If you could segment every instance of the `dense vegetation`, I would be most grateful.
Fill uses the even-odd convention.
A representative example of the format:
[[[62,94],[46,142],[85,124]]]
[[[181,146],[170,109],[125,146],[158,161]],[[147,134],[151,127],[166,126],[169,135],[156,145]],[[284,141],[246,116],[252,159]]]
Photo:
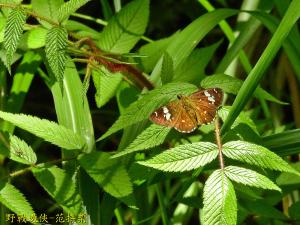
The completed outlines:
[[[300,144],[300,66],[300,35],[298,21],[300,14],[300,0],[241,1],[219,0],[212,3],[206,0],[155,1],[143,0],[122,1],[94,0],[23,0],[0,0],[0,39],[1,43],[0,68],[0,223],[4,225],[25,222],[36,224],[93,224],[98,225],[121,224],[188,224],[221,225],[247,224],[276,225],[300,224],[300,166],[299,162]],[[182,96],[190,96],[197,89],[221,88],[224,93],[222,106],[212,110],[216,115],[214,122],[199,126],[193,133],[181,133],[172,128],[152,123],[148,118],[155,110]],[[203,92],[208,99],[206,105],[216,101],[208,92]],[[185,112],[186,108],[179,104],[175,111]],[[207,109],[202,103],[199,111]],[[191,107],[192,114],[198,109]],[[167,120],[171,115],[163,115]]]

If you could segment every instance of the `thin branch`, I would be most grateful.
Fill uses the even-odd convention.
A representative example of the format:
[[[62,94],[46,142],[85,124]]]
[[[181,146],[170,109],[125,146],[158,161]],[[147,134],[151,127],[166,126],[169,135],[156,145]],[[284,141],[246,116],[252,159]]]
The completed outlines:
[[[20,170],[18,170],[9,174],[5,176],[0,178],[0,180],[4,180],[8,178],[11,178],[22,175],[32,170],[32,168],[41,167],[42,167],[46,165],[51,165],[60,163],[66,161],[70,161],[75,159],[79,156],[78,155],[75,157],[60,159],[58,159],[46,162],[33,165],[30,166]]]
[[[225,166],[224,164],[224,160],[222,152],[222,145],[220,133],[220,125],[218,115],[217,115],[215,119],[215,135],[218,148],[219,151],[218,156],[219,160],[220,168],[223,170]]]

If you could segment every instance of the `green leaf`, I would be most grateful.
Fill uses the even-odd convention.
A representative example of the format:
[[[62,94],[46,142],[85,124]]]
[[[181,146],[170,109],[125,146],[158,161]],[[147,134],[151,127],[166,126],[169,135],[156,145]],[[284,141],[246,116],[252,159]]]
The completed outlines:
[[[64,21],[73,13],[77,11],[77,10],[91,0],[71,0],[61,5],[57,13],[59,23]]]
[[[115,154],[112,158],[116,158],[125,155],[138,151],[151,148],[159,145],[162,144],[171,129],[172,128],[161,126],[156,124],[152,124],[139,135],[136,138],[126,149],[122,151]]]
[[[300,145],[300,138],[299,140],[300,133],[300,129],[292,129],[294,130],[290,130],[279,133],[266,136],[263,137],[263,142],[264,146],[273,150],[284,152],[287,148],[287,146],[291,146],[292,145],[296,147],[299,147]],[[284,154],[287,155],[289,154]]]
[[[289,208],[288,213],[289,211],[289,216],[294,220],[300,220],[300,213],[299,215],[300,207],[300,202],[299,200],[296,202],[290,207]]]
[[[217,87],[228,93],[234,94],[236,95],[240,89],[243,83],[243,81],[234,77],[228,75],[222,74],[217,74],[209,76],[208,76],[201,81],[201,87],[206,88],[210,88]],[[259,87],[255,90],[254,95],[257,97],[261,97],[259,98],[267,100],[280,104],[288,104],[286,103],[281,101],[276,98],[263,89]]]
[[[116,132],[119,130],[141,121],[149,117],[150,114],[157,108],[168,102],[173,99],[175,99],[177,94],[190,94],[198,89],[193,85],[185,83],[170,83],[164,86],[148,92],[145,94],[138,100],[132,103],[121,115],[118,119],[112,126],[98,141],[103,139]]]
[[[13,77],[13,81],[11,87],[10,94],[7,100],[7,105],[6,103],[5,109],[10,112],[17,113],[22,109],[27,94],[31,86],[34,75],[39,66],[42,61],[42,57],[37,53],[30,51],[28,51],[23,54],[22,60],[17,67],[16,72]],[[3,121],[2,126],[3,131],[7,131],[9,133],[14,133],[14,125],[8,122]]]
[[[52,27],[48,32],[46,39],[46,49],[45,47],[46,55],[47,59],[49,63],[49,65],[54,75],[59,82],[62,83],[65,67],[67,59],[66,51],[68,36],[67,31],[62,27]]]
[[[300,1],[296,0],[293,0],[290,4],[288,9],[272,38],[259,59],[254,68],[253,68],[243,84],[232,106],[232,108],[227,118],[222,127],[222,133],[228,130],[231,126],[234,121],[252,96],[259,83],[265,74],[265,70],[267,69],[274,58],[276,54],[280,48],[283,42],[298,19],[299,19],[300,13],[299,9],[300,5]]]
[[[83,156],[79,158],[80,165],[84,168],[87,173],[108,193],[117,198],[125,197],[132,193],[132,184],[129,176],[124,166],[117,160],[110,159],[110,155],[106,153],[102,152],[93,152]]]
[[[49,19],[55,22],[58,22],[58,15],[57,13],[59,9],[64,2],[64,0],[31,0],[32,9],[33,9],[35,13],[39,15]],[[40,19],[39,22],[44,26],[47,28],[51,28],[53,26],[44,20]]]
[[[67,212],[74,215],[78,215],[81,211],[81,205],[82,201],[77,189],[76,184],[72,177],[67,174],[64,170],[55,166],[50,166],[48,167],[34,167],[32,170],[33,174],[43,188],[47,191],[50,196],[54,198],[59,205]]]
[[[112,52],[119,53],[126,53],[130,51],[138,41],[141,37],[145,31],[147,25],[149,13],[149,0],[136,0],[131,2],[124,7],[113,17],[111,19],[106,27],[104,28],[98,43],[101,49]]]
[[[9,209],[18,215],[24,215],[28,218],[34,214],[32,207],[25,197],[19,190],[9,183],[6,183],[2,181],[0,181],[0,202],[4,205]]]
[[[208,64],[212,58],[215,52],[222,42],[223,41],[219,41],[214,44],[211,45],[206,47],[193,50],[191,53],[184,62],[180,65],[179,66],[175,72],[174,79],[175,81],[188,82],[192,82],[196,84],[199,84],[200,80],[202,80],[205,76],[205,69]]]
[[[8,17],[4,33],[4,47],[6,51],[6,54],[7,66],[10,73],[10,67],[11,66],[14,54],[16,52],[18,45],[20,39],[23,31],[23,27],[26,21],[26,15],[23,9],[19,7],[17,7],[11,11]]]
[[[234,189],[232,184],[228,178],[227,178],[222,170],[215,170],[209,177],[205,183],[204,188],[203,194],[204,202],[203,212],[201,213],[202,217],[202,225],[235,225],[237,221],[237,202]]]
[[[278,185],[283,186],[295,186],[295,187],[297,190],[300,184],[300,176],[298,176],[294,174],[283,172],[277,177],[276,182]],[[300,171],[300,162],[292,164],[293,168],[295,168],[299,173]]]
[[[42,119],[32,116],[21,114],[14,114],[0,111],[0,118],[1,118],[41,138],[60,147],[67,149],[80,149],[84,146],[84,141],[82,137],[77,134],[73,133],[73,131],[55,123],[48,120]]]
[[[266,189],[281,191],[279,187],[266,177],[252,170],[239,167],[235,166],[229,166],[224,169],[225,174],[229,179],[238,183],[242,183],[242,184],[256,187]]]
[[[242,123],[247,125],[254,131],[258,134],[258,131],[256,125],[252,119],[244,112],[241,112],[235,121],[232,125],[232,129],[236,127],[240,124]],[[223,121],[225,121],[230,111],[231,107],[232,106],[223,106],[218,110],[218,114]]]
[[[155,65],[163,54],[170,43],[176,38],[179,33],[178,32],[167,38],[161,39],[144,45],[139,49],[139,53],[142,55],[148,56],[146,57],[140,58],[140,59],[142,66],[144,72],[148,73],[152,71]]]
[[[237,13],[239,11],[228,9],[221,9],[208,13],[207,13],[195,20],[185,28],[181,31],[174,41],[170,44],[166,50],[169,53],[173,60],[174,71],[177,71],[177,68],[182,65],[187,58],[191,54],[193,50],[209,31],[211,31],[221,20],[231,16]],[[162,58],[160,58],[152,72],[151,77],[152,81],[155,83],[159,82],[161,67]]]
[[[45,46],[46,41],[47,31],[45,28],[39,27],[37,27],[30,30],[23,35],[20,42],[19,48],[28,49],[37,49]]]
[[[148,160],[144,161],[138,161],[139,164],[161,170],[163,171],[180,172],[192,170],[203,166],[209,163],[215,159],[218,154],[218,150],[216,145],[209,142],[200,142],[196,143],[188,144],[178,146],[170,149],[159,154]]]
[[[280,171],[288,172],[300,175],[296,170],[291,167],[288,163],[274,153],[270,151],[262,146],[242,141],[231,141],[223,145],[223,151],[224,155],[232,159],[238,160],[249,164]]]
[[[86,147],[82,150],[86,153],[93,151],[95,148],[94,132],[92,120],[87,97],[81,95],[82,83],[80,77],[74,62],[69,60],[66,66],[63,85],[63,90],[62,92],[58,82],[56,82],[51,86],[51,90],[54,102],[58,123],[70,129],[74,132],[77,132],[85,139]],[[99,199],[100,191],[98,186],[86,172],[81,167],[78,171],[78,161],[69,161],[62,164],[68,174],[77,174],[77,183],[79,188],[78,192],[79,192],[83,201],[83,206],[84,210],[82,211],[88,218],[87,225],[90,220],[92,224],[100,224],[100,203]],[[62,149],[62,158],[75,158],[79,151],[70,151]]]
[[[174,74],[173,64],[172,57],[167,53],[169,52],[165,52],[163,56],[163,58],[161,70],[161,76],[162,84],[165,84],[171,82],[173,78]]]
[[[95,86],[96,90],[95,98],[98,109],[99,108],[106,104],[112,97],[114,97],[117,90],[122,80],[122,74],[120,73],[112,73],[105,69],[106,68],[100,68],[104,70],[103,72],[98,70],[92,70],[92,74],[94,86]]]
[[[37,160],[36,154],[31,147],[27,145],[27,143],[20,139],[16,136],[12,135],[10,135],[10,159],[25,164],[30,164],[28,165],[35,164]]]
[[[175,70],[176,70],[179,65],[188,57],[194,48],[198,45],[199,41],[221,21],[221,20],[231,16],[237,13],[237,10],[225,9],[219,9],[212,12],[207,13],[195,20],[185,28],[180,33],[176,39],[171,43],[167,49],[168,53],[172,56]]]

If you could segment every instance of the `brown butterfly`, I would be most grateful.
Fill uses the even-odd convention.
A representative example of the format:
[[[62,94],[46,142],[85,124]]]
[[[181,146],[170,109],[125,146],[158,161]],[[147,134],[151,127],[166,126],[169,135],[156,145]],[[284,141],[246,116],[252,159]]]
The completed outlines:
[[[166,105],[159,108],[153,112],[150,116],[150,120],[157,124],[169,127],[173,127],[180,132],[185,133],[189,133],[194,131],[197,127],[199,125],[211,123],[215,119],[216,112],[222,101],[223,93],[221,89],[217,88],[212,88],[210,89],[199,90],[188,96],[177,96],[178,100],[171,101]]]

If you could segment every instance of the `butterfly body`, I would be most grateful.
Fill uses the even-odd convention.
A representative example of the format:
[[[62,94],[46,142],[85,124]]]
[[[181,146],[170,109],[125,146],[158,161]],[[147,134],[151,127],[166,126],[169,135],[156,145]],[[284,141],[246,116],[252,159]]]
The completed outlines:
[[[161,125],[169,127],[173,127],[180,132],[185,133],[189,133],[195,130],[199,126],[203,124],[207,124],[213,121],[215,117],[217,109],[220,105],[223,97],[223,93],[221,89],[217,88],[213,88],[211,89],[199,90],[195,92],[189,96],[183,96],[179,95],[177,100],[171,101],[166,105],[161,107],[156,110],[150,115],[150,119],[155,123]]]

